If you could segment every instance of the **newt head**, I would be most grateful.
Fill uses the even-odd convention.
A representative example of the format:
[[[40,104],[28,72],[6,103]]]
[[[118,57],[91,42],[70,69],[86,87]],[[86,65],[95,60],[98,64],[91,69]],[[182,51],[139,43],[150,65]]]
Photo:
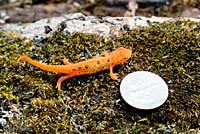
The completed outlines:
[[[112,63],[113,61],[114,65],[120,64],[120,63],[124,62],[130,58],[132,53],[131,50],[121,47],[119,48],[118,49],[114,51],[110,54],[112,58]]]

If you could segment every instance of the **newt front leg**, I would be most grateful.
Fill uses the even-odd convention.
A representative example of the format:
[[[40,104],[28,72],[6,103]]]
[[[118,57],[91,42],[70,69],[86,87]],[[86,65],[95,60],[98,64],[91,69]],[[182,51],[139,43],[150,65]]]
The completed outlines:
[[[116,76],[113,72],[113,67],[110,67],[110,75],[113,80],[118,80],[118,76]]]
[[[107,56],[110,54],[107,52],[102,52],[102,55],[106,57]]]

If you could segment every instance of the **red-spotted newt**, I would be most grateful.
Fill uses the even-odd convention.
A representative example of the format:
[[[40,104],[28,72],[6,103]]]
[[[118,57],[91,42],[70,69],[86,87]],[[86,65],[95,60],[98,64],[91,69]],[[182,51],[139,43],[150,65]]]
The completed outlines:
[[[57,87],[60,92],[61,88],[61,85],[62,81],[63,81],[74,76],[78,75],[91,74],[102,71],[103,70],[110,69],[110,75],[113,80],[117,80],[118,77],[113,73],[113,67],[116,65],[126,61],[126,60],[130,58],[131,55],[131,51],[122,47],[121,47],[116,50],[110,53],[104,52],[101,54],[105,57],[100,57],[91,59],[81,62],[73,64],[68,61],[69,60],[65,58],[64,57],[63,62],[65,65],[48,65],[35,61],[30,58],[25,56],[21,56],[17,61],[17,65],[21,60],[25,60],[27,61],[31,64],[40,68],[47,71],[54,72],[63,73],[68,74],[65,76],[60,77],[57,83]]]

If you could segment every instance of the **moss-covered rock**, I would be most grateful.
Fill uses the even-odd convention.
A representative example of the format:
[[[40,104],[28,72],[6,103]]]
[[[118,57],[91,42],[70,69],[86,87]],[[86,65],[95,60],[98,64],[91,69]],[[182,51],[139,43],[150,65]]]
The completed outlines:
[[[200,122],[200,54],[200,24],[189,21],[175,21],[175,22],[156,24],[150,24],[150,27],[140,28],[124,33],[117,37],[102,38],[96,35],[77,33],[73,35],[62,36],[62,32],[58,33],[39,44],[35,44],[31,42],[19,38],[11,39],[5,36],[5,34],[0,33],[0,90],[1,106],[4,110],[13,112],[12,116],[7,117],[8,122],[3,131],[8,132],[17,132],[54,133],[58,132],[63,133],[134,133],[144,132],[146,133],[163,132],[199,132]],[[153,72],[161,76],[167,82],[169,89],[169,96],[167,101],[160,107],[154,110],[148,111],[140,111],[133,108],[126,104],[122,99],[119,92],[119,87],[120,83],[111,79],[109,75],[109,70],[90,75],[78,76],[68,79],[62,83],[62,92],[59,93],[56,88],[56,81],[63,75],[45,71],[33,66],[26,62],[20,62],[19,66],[16,63],[18,57],[22,55],[28,56],[35,60],[50,64],[60,65],[64,57],[68,58],[73,64],[91,58],[83,56],[85,46],[93,56],[98,56],[104,51],[110,52],[121,46],[132,50],[132,57],[126,62],[116,66],[113,72],[118,73],[121,80],[129,73],[140,70]]]

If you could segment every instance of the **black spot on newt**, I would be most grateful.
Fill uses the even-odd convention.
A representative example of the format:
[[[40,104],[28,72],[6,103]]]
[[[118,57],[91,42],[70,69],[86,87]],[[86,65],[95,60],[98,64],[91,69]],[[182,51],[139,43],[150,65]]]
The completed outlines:
[[[110,62],[110,59],[107,59],[107,62]]]
[[[86,70],[88,67],[88,65],[85,65]]]
[[[100,64],[100,61],[97,61],[97,64]]]
[[[82,67],[78,67],[78,70],[82,69],[80,68]]]

